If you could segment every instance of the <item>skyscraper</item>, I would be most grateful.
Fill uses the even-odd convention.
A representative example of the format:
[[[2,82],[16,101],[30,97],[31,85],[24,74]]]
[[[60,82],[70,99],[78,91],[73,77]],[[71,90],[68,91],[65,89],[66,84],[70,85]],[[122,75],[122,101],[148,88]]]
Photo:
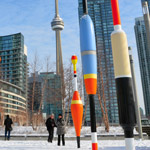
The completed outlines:
[[[97,50],[97,58],[98,78],[98,86],[100,93],[101,99],[106,99],[106,104],[108,112],[109,121],[113,123],[117,123],[119,122],[118,113],[118,109],[116,92],[116,88],[114,74],[113,62],[111,45],[111,41],[110,37],[111,33],[113,30],[113,24],[111,6],[111,1],[109,0],[87,0],[88,4],[88,10],[89,14],[91,17],[94,24]],[[96,101],[96,108],[97,122],[99,122],[102,118],[100,106],[99,101],[97,96]],[[82,1],[83,0],[78,0],[79,6],[79,20],[83,14]],[[88,108],[86,117],[87,123],[90,119],[87,118],[89,118],[89,110]]]
[[[5,36],[0,36],[0,53],[1,61],[0,65],[1,75],[1,92],[0,90],[1,96],[0,102],[4,111],[4,115],[8,114],[12,115],[15,119],[20,116],[25,118],[26,117],[27,91],[27,49],[25,45],[24,44],[24,38],[22,34],[20,33],[16,33],[18,34],[14,34]]]
[[[52,28],[56,33],[56,73],[60,75],[62,75],[63,71],[63,64],[62,55],[61,40],[61,36],[60,31],[64,29],[64,23],[62,19],[60,18],[58,8],[58,0],[55,0],[55,16],[51,24]]]
[[[150,21],[148,15],[148,10],[149,10],[150,13],[150,0],[141,0],[141,4],[143,11],[143,17],[139,17],[135,19],[135,27],[134,25],[136,41],[138,53],[140,69],[142,84],[144,100],[146,115],[148,117],[150,117],[150,82],[150,58],[149,53],[150,55],[150,48],[149,50],[150,45],[150,41],[147,39],[150,39],[148,34],[149,30],[148,23],[149,25]],[[146,8],[146,7],[148,3],[148,9]],[[147,3],[147,4],[145,3],[146,1]]]
[[[134,25],[135,33],[136,41],[138,53],[140,69],[141,76],[142,82],[143,93],[145,106],[146,115],[147,117],[150,116],[150,70],[149,72],[150,68],[148,56],[148,49],[146,32],[145,25],[143,17],[140,17],[135,19],[135,27]]]

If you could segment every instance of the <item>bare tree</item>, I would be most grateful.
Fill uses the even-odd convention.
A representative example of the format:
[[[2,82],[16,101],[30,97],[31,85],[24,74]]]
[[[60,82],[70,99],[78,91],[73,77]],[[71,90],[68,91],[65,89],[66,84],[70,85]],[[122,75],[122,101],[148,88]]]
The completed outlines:
[[[79,66],[79,69],[77,69],[77,73],[78,83],[78,91],[79,91],[82,102],[84,99],[84,90],[83,85],[84,87],[83,83],[84,85],[83,81],[83,77],[82,70]]]
[[[0,124],[3,125],[4,123],[4,110],[2,106],[0,106],[0,117],[1,121]]]
[[[33,126],[36,124],[35,121],[37,119],[34,119],[38,116],[35,114],[34,108],[36,100],[35,102],[35,95],[36,97],[35,93],[37,92],[36,89],[36,73],[40,71],[41,70],[41,66],[39,62],[39,58],[37,54],[38,53],[35,53],[33,61],[30,65],[29,63],[30,70],[33,77],[32,89],[31,96],[31,101],[29,100],[30,101],[31,109],[31,121],[32,127],[35,131],[37,129]]]
[[[46,60],[46,73],[45,71],[46,75],[42,80],[43,80],[43,84],[42,88],[41,97],[39,109],[38,113],[41,114],[41,112],[43,101],[44,95],[46,88],[48,79],[47,76],[48,78],[48,73],[52,70],[52,66],[50,61],[50,57],[48,55],[45,60]]]
[[[83,117],[82,125],[84,125],[86,116],[88,106],[89,104],[89,100],[87,95],[86,97],[87,99],[85,104],[85,108],[84,112]]]
[[[42,109],[42,105],[44,100],[44,96],[47,88],[49,86],[47,85],[48,79],[48,74],[51,70],[52,72],[53,67],[52,63],[50,61],[50,56],[48,56],[45,58],[46,62],[45,60],[46,66],[45,78],[44,76],[42,79],[42,83],[41,87],[42,85],[41,89],[42,87],[41,92],[41,98],[39,107],[37,117],[36,125],[39,126],[39,124],[43,124],[44,122],[44,120],[42,116],[42,111],[41,113]],[[53,89],[49,87],[51,91]]]
[[[101,97],[100,90],[99,92],[99,87],[97,88],[98,96],[99,101],[102,113],[103,119],[105,126],[107,132],[109,132],[109,125],[108,114],[106,104],[105,91],[104,87],[103,78],[102,68],[100,68],[102,67],[98,68],[100,73],[101,87],[102,99]]]
[[[65,79],[64,77],[65,81],[64,79],[65,83],[64,81],[65,85],[65,99],[64,103],[65,101],[65,107],[66,105],[67,109],[64,108],[64,112],[65,111],[67,110],[66,117],[65,117],[67,124],[68,122],[69,116],[71,104],[71,102],[73,94],[73,72],[72,65],[71,63],[66,67],[65,67],[64,71],[64,75]]]

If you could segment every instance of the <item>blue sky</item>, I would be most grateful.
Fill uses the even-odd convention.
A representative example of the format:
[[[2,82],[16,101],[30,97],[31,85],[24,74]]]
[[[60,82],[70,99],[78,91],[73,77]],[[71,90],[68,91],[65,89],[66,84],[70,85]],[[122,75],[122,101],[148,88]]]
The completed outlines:
[[[26,46],[27,44],[28,50],[28,59],[29,63],[32,62],[34,54],[38,53],[41,64],[47,56],[50,56],[52,62],[55,61],[55,32],[51,30],[51,22],[54,17],[55,6],[54,4],[55,0],[0,0],[0,35],[6,35],[15,33],[20,32],[24,35],[25,41]],[[62,42],[63,58],[64,63],[68,63],[70,60],[72,54],[77,54],[78,57],[80,57],[79,31],[78,12],[78,0],[59,0],[59,9],[60,17],[64,19],[65,27],[61,34],[62,38]],[[128,40],[129,45],[133,47],[133,54],[135,65],[135,69],[137,81],[138,92],[140,100],[140,104],[143,108],[143,99],[139,69],[137,51],[134,30],[134,21],[136,17],[142,16],[142,11],[141,4],[140,0],[119,0],[121,19],[123,28],[127,34]]]

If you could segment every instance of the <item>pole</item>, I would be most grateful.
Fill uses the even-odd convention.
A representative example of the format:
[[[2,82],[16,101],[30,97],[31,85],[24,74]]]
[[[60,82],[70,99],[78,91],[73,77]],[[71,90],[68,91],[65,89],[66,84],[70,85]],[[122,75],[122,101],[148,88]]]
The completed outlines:
[[[82,3],[83,1],[83,10],[84,14],[88,14],[88,11],[87,0],[83,0]]]
[[[135,103],[136,117],[138,126],[139,138],[142,139],[143,139],[142,127],[141,122],[141,117],[140,113],[139,100],[137,92],[136,77],[135,78],[134,64],[132,55],[132,51],[131,47],[128,47],[129,51],[130,64],[132,76],[133,87],[134,97]]]
[[[135,150],[134,137],[133,130],[136,124],[135,107],[134,96],[133,98],[132,78],[130,64],[127,39],[125,32],[122,30],[120,16],[118,0],[111,0],[113,18],[114,28],[114,30],[111,35],[112,50],[113,54],[114,69],[116,85],[117,92],[117,96],[119,115],[119,121],[124,130],[125,140],[126,150]]]

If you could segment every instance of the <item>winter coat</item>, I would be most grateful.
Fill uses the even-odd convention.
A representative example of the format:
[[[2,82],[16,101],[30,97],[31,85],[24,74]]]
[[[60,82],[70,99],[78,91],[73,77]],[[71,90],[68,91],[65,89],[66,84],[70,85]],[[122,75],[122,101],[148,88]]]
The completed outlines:
[[[62,135],[66,133],[65,127],[65,123],[64,119],[60,118],[57,120],[57,135]]]
[[[8,117],[7,117],[4,122],[5,128],[7,131],[11,131],[12,129],[11,125],[13,124],[12,119]]]
[[[46,122],[46,126],[48,131],[55,129],[54,128],[54,127],[58,127],[57,126],[54,119],[48,118]]]

